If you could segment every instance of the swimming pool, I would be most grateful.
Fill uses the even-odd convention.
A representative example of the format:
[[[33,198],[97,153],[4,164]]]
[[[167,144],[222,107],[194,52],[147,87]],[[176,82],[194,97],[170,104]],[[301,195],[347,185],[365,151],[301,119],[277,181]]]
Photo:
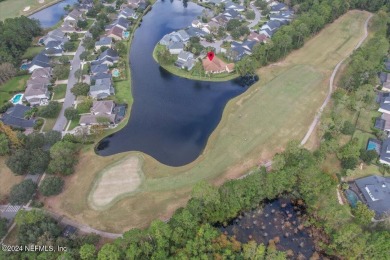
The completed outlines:
[[[113,77],[119,77],[120,75],[120,73],[118,69],[113,69],[112,74]]]
[[[28,65],[29,64],[25,63],[21,65],[20,69],[23,70],[27,70],[28,69]]]
[[[367,145],[366,149],[367,151],[372,150],[374,150],[378,152],[378,153],[380,152],[380,148],[381,146],[379,142],[379,141],[373,139],[369,139]]]
[[[23,94],[16,94],[10,101],[14,104],[21,104],[22,102],[22,100]]]
[[[352,208],[356,207],[357,203],[359,200],[359,199],[356,193],[353,191],[349,189],[348,188],[345,192],[346,197],[348,200]]]

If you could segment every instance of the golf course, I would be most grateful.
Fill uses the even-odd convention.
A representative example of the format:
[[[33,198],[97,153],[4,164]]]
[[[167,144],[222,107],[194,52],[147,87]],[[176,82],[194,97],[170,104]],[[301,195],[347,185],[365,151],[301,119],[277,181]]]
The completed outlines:
[[[329,79],[336,64],[350,55],[357,44],[364,34],[364,24],[370,13],[355,10],[347,13],[321,31],[318,35],[307,41],[304,47],[288,55],[285,59],[258,70],[260,80],[243,94],[231,100],[226,106],[220,123],[209,139],[206,147],[202,154],[190,164],[179,167],[169,167],[158,162],[148,155],[136,152],[128,152],[105,157],[101,157],[95,154],[92,146],[85,147],[82,152],[74,175],[66,177],[66,187],[63,193],[47,200],[47,207],[72,219],[98,229],[118,233],[136,227],[145,227],[154,219],[159,218],[163,220],[168,219],[175,210],[185,204],[189,197],[192,187],[202,179],[218,184],[222,183],[226,180],[239,177],[251,169],[271,159],[274,154],[283,150],[287,143],[292,140],[301,140],[305,135],[313,119],[328,93]]]

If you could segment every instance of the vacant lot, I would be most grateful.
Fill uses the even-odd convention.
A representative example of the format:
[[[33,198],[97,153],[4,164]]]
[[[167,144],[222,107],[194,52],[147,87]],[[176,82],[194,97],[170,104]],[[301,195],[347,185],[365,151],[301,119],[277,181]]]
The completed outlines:
[[[23,180],[24,176],[15,176],[9,168],[5,165],[6,159],[6,157],[2,156],[0,158],[0,166],[1,164],[0,171],[0,202],[7,197],[13,185],[17,184]]]
[[[120,232],[133,227],[144,227],[156,218],[166,219],[175,209],[185,204],[194,184],[204,179],[218,183],[241,175],[251,168],[270,159],[272,155],[284,148],[288,141],[302,139],[327,93],[330,74],[337,63],[349,55],[363,34],[363,25],[369,13],[358,11],[351,11],[326,28],[322,32],[312,39],[301,49],[291,54],[283,61],[259,70],[261,80],[245,93],[229,102],[226,108],[221,122],[210,138],[204,153],[194,163],[181,167],[168,167],[157,162],[151,157],[144,155],[145,161],[142,169],[145,175],[145,179],[138,192],[117,202],[109,210],[97,211],[90,209],[87,200],[95,179],[98,179],[99,173],[110,164],[118,162],[130,154],[138,154],[134,152],[124,153],[108,157],[99,157],[94,154],[91,146],[83,151],[76,173],[67,182],[67,188],[58,198],[58,203],[51,205],[57,211],[94,227],[110,231]]]
[[[6,0],[2,2],[0,2],[0,20],[3,20],[7,18],[11,18],[16,17],[22,15],[26,15],[26,16],[31,14],[36,10],[49,5],[55,2],[59,2],[61,0],[46,0],[42,1],[34,0]],[[22,11],[27,7],[29,6],[30,8],[26,11]]]

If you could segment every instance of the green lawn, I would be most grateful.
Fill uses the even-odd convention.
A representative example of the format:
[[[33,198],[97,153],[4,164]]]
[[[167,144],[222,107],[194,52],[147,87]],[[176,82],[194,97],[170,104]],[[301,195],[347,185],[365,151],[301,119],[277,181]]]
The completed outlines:
[[[131,94],[130,84],[129,80],[123,80],[121,81],[115,81],[114,84],[115,92],[115,96],[112,96],[112,99],[117,103],[125,103],[130,104],[133,102],[133,98]]]
[[[39,4],[38,0],[6,0],[2,2],[0,2],[0,20],[5,20],[3,19],[15,17],[22,15],[22,14],[27,16],[28,15],[32,13],[36,10],[41,8],[47,5],[51,4],[55,2],[59,2],[59,0],[45,0],[43,4]],[[30,6],[29,10],[25,12],[23,11],[26,6]]]
[[[159,65],[171,73],[181,77],[191,79],[205,81],[227,81],[238,77],[239,75],[236,73],[225,73],[211,74],[203,76],[195,74],[193,74],[193,70],[189,71],[179,68],[173,64],[165,65]],[[153,52],[153,57],[157,63],[157,61],[156,54],[159,49],[165,48],[166,47],[158,44],[155,48]],[[177,57],[177,54],[173,56]]]
[[[10,100],[13,97],[14,93],[21,92],[25,90],[27,80],[30,78],[30,75],[24,75],[22,76],[18,76],[13,78],[2,85],[0,85],[0,104],[3,104]]]
[[[68,129],[68,131],[72,130],[77,126],[79,125],[79,120],[72,120]]]
[[[42,129],[43,132],[46,132],[52,130],[56,122],[57,118],[48,118],[44,119],[45,121],[44,125]]]
[[[359,130],[356,130],[353,136],[353,138],[357,138],[359,141],[359,142],[361,149],[366,149],[368,140],[370,138],[377,139],[376,136],[370,133],[363,132]]]
[[[66,84],[59,84],[61,85],[57,85],[53,87],[53,100],[56,100],[65,98],[65,97],[67,86]]]
[[[22,59],[26,59],[31,60],[45,48],[42,46],[31,46],[33,47],[29,47],[26,51],[22,57]]]
[[[375,122],[375,118],[380,116],[381,114],[381,113],[375,110],[372,111],[368,110],[362,110],[359,115],[356,125],[356,128],[362,130],[362,131],[371,132]]]

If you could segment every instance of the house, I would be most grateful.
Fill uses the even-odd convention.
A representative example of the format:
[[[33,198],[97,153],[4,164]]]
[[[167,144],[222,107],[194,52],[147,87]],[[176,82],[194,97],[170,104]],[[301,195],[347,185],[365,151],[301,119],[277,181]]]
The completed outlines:
[[[196,19],[197,20],[192,21],[191,26],[197,28],[201,28],[203,25],[203,23]]]
[[[66,20],[68,21],[64,21],[59,29],[64,33],[71,33],[76,32],[76,26],[77,22],[76,21]]]
[[[102,73],[108,73],[109,71],[109,69],[107,65],[105,64],[98,64],[94,65],[91,65],[91,74],[94,75]]]
[[[63,42],[59,41],[51,41],[46,44],[45,47],[45,52],[44,50],[45,55],[50,57],[53,56],[62,56],[63,54]]]
[[[112,42],[113,44],[112,38],[108,37],[101,37],[95,44],[95,51],[101,50],[99,49],[102,47],[106,47],[111,48],[112,46]]]
[[[65,34],[66,33],[62,32],[60,29],[55,29],[55,30],[48,32],[47,35],[40,39],[39,42],[41,44],[46,45],[51,41],[60,41],[63,43],[68,42],[66,41],[70,41],[69,40]]]
[[[72,10],[64,19],[64,21],[75,21],[77,22],[82,16],[83,12],[82,12],[76,8]]]
[[[28,71],[31,73],[35,70],[39,68],[50,68],[50,58],[44,54],[44,51],[40,52],[42,53],[37,54],[29,64]]]
[[[207,34],[209,34],[204,31],[198,28],[190,27],[186,29],[187,34],[191,37],[202,37],[202,38],[206,36]]]
[[[123,18],[128,19],[132,18],[133,19],[137,19],[138,17],[137,13],[132,9],[127,7],[125,8],[119,13],[118,18]]]
[[[26,106],[18,104],[16,104],[16,105],[10,108],[4,113],[0,119],[3,123],[12,127],[19,128],[24,128],[24,129],[28,128],[32,128],[35,124],[35,120],[31,119],[26,119],[25,117],[25,113],[31,110],[31,107]]]
[[[387,139],[383,141],[381,149],[380,158],[380,163],[390,165],[390,138],[387,138]]]
[[[238,12],[242,12],[245,11],[245,7],[241,5],[234,3],[230,1],[228,1],[224,3],[225,9],[226,10],[233,10]]]
[[[255,32],[251,32],[249,36],[246,38],[250,41],[256,41],[262,43],[266,43],[267,38],[268,39],[266,35],[264,34],[259,34]]]
[[[272,14],[269,15],[270,19],[270,20],[287,21],[291,21],[294,17],[294,12],[292,11],[285,11],[281,12]]]
[[[205,0],[207,1],[203,1],[207,3],[208,2],[212,4],[217,5],[224,3],[226,0]]]
[[[178,58],[176,62],[175,63],[176,66],[181,68],[184,69],[191,70],[194,66],[196,62],[196,60],[194,60],[194,56],[192,53],[185,51],[181,51],[178,56]]]
[[[224,15],[228,20],[233,19],[241,19],[241,15],[239,14],[240,13],[232,9],[228,9],[223,13],[223,17]]]
[[[146,2],[140,2],[140,4],[138,6],[137,11],[141,12],[145,11],[148,5]]]
[[[390,72],[390,58],[387,58],[384,63],[385,69]]]
[[[50,98],[50,93],[46,84],[40,83],[37,83],[33,84],[28,84],[24,94],[24,98],[33,106],[42,105],[47,105]]]
[[[99,55],[98,60],[102,60],[109,59],[113,63],[117,63],[119,60],[119,54],[114,50],[110,48],[106,50]]]
[[[215,15],[215,14],[211,9],[205,8],[202,11],[202,15],[201,15],[203,18],[210,19],[214,17]]]
[[[141,0],[128,0],[127,3],[130,7],[136,9],[134,8],[138,8],[138,7],[141,2]]]
[[[107,30],[109,30],[116,26],[117,27],[118,27],[125,31],[126,30],[127,30],[130,24],[130,21],[125,18],[121,17],[120,17],[114,21],[114,22],[104,28]]]
[[[98,79],[95,81],[95,85],[90,86],[90,90],[89,92],[90,96],[96,99],[102,99],[115,94],[115,89],[114,91],[113,85],[111,79],[106,78],[104,79]]]
[[[282,26],[282,22],[280,21],[272,20],[274,21],[269,21],[260,28],[260,34],[264,34],[268,37],[272,37],[273,34]]]
[[[380,117],[376,118],[374,127],[380,130],[389,132],[390,130],[390,114],[383,113]]]
[[[182,42],[187,42],[190,38],[190,37],[185,30],[181,29],[183,30],[179,30],[177,33],[178,38],[179,37]]]
[[[48,67],[50,68],[39,68],[33,71],[33,72],[30,78],[27,82],[27,85],[36,84],[43,84],[47,86],[51,85],[52,68]]]
[[[105,100],[103,101],[94,101],[91,109],[91,113],[90,114],[82,115],[79,121],[80,125],[92,125],[101,124],[101,122],[99,118],[104,118],[106,119],[102,121],[106,121],[111,124],[115,123],[116,115],[114,111],[115,105],[114,101],[110,100]]]
[[[234,65],[233,63],[229,64],[227,64],[217,57],[215,57],[211,60],[210,60],[207,58],[203,59],[202,62],[203,67],[206,74],[211,73],[220,73],[227,72],[229,73],[233,71],[234,69]]]
[[[211,21],[207,23],[207,25],[210,31],[213,32],[217,32],[218,30],[221,26],[220,24],[216,22],[211,20]]]
[[[272,14],[279,13],[279,12],[288,10],[288,6],[286,4],[282,3],[277,3],[275,4],[270,6],[271,8],[270,13]]]
[[[168,47],[168,51],[169,49],[170,54],[179,54],[182,50],[183,52],[184,47],[184,44],[180,42],[175,42],[171,43]]]
[[[109,30],[108,31],[106,34],[106,36],[114,39],[118,41],[122,40],[123,38],[123,34],[124,30],[122,28],[115,26],[113,27]]]
[[[375,218],[378,219],[389,216],[390,210],[390,178],[377,175],[374,175],[362,178],[361,178],[354,181],[354,183],[357,187],[359,192],[359,196],[362,200],[362,202],[366,204],[368,208],[375,212]]]
[[[226,27],[227,24],[229,20],[227,17],[221,14],[217,16],[213,18],[212,17],[212,21],[214,21],[220,25],[220,26],[225,27]]]
[[[99,79],[108,79],[112,80],[112,75],[107,73],[97,73],[99,74],[92,75],[90,79],[91,81],[95,81]]]
[[[161,44],[165,46],[168,46],[171,42],[171,37],[168,33],[167,35],[162,36],[164,37],[158,42]]]
[[[382,85],[382,91],[385,91],[390,92],[390,73],[386,73],[382,72],[381,74],[380,72],[380,81]]]
[[[113,108],[114,110],[115,105],[114,101],[110,100],[107,100],[103,101],[94,101],[91,110],[91,114],[96,115],[100,115],[105,114],[109,115],[113,113]]]
[[[381,102],[378,111],[382,113],[390,114],[390,97],[385,97]]]
[[[259,42],[255,41],[250,41],[248,40],[242,43],[236,42],[235,41],[231,42],[231,49],[227,51],[226,57],[227,55],[228,59],[235,61],[235,62],[241,60],[244,56],[253,54],[252,53],[253,47]]]
[[[93,0],[82,0],[78,7],[80,11],[88,11],[92,9],[94,5],[94,4]]]

